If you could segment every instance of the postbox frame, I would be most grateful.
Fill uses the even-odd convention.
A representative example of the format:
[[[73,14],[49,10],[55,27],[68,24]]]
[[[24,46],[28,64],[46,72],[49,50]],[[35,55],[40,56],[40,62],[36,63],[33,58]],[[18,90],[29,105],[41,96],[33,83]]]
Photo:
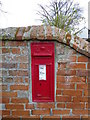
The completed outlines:
[[[31,48],[31,69],[32,83],[32,101],[35,102],[54,102],[54,98],[55,92],[54,87],[55,89],[54,83],[55,85],[55,47],[54,42],[31,42],[30,46]],[[51,83],[51,94],[50,92],[51,98],[49,99],[37,99],[35,96],[35,82],[34,78],[35,80],[34,67],[34,61],[35,57],[37,60],[40,56],[41,60],[44,56],[47,60],[48,57],[52,57],[52,62],[51,60],[52,64],[52,72],[53,76],[52,74],[52,80],[50,81]],[[43,53],[39,54],[34,53],[33,49],[34,51],[33,46],[36,45],[42,46],[43,49],[43,45],[46,46],[46,45],[50,46],[48,45],[52,46],[52,50],[51,53],[45,53],[41,54]]]

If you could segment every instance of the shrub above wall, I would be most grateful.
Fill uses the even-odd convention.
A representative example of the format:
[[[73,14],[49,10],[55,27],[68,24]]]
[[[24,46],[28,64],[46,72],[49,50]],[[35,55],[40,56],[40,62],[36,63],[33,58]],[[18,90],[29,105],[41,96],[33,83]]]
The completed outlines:
[[[0,48],[1,46],[0,53],[2,57],[2,58],[0,62],[2,77],[1,75],[0,80],[2,80],[2,98],[0,98],[2,102],[2,115],[3,119],[8,118],[29,118],[36,118],[40,119],[55,118],[60,119],[58,120],[65,118],[77,118],[78,120],[82,118],[87,119],[89,114],[89,65],[90,65],[89,61],[90,53],[89,49],[90,43],[76,36],[71,35],[53,26],[30,26],[28,27],[13,28],[0,29]],[[55,90],[54,102],[40,102],[40,103],[32,101],[32,92],[31,59],[31,49],[30,44],[33,42],[42,42],[42,43],[46,42],[48,43],[53,42],[55,46],[55,80],[55,86],[54,92]]]

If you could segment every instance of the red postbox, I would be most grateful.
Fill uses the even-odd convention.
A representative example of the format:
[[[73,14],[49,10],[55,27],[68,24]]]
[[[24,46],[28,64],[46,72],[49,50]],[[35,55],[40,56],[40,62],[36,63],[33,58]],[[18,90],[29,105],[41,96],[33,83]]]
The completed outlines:
[[[32,81],[32,98],[33,102],[53,102],[54,100],[54,43],[46,42],[35,42],[31,43],[31,65]]]

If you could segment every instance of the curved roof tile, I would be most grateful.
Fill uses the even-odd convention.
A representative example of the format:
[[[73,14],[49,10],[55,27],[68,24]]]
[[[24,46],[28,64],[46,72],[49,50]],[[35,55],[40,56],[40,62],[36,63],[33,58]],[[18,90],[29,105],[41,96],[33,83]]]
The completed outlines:
[[[65,32],[65,31],[53,26],[46,26],[40,25],[42,26],[36,26],[20,27],[13,27],[2,29],[0,29],[0,39],[3,40],[31,40],[29,39],[33,40],[37,39],[38,40],[55,40],[59,42],[63,43],[71,47],[77,51],[89,57],[90,57],[90,50],[89,52],[90,45],[88,41],[86,41],[83,39]]]

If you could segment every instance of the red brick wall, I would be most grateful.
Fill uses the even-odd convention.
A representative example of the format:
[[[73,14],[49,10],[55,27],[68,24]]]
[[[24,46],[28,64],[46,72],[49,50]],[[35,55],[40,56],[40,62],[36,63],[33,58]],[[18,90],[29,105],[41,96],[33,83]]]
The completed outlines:
[[[84,56],[85,55],[80,54],[71,48],[65,45],[60,43],[56,43],[56,72],[56,84],[55,88],[56,88],[55,102],[43,103],[37,103],[31,102],[31,92],[30,84],[31,79],[30,68],[30,42],[28,41],[4,41],[1,43],[2,47],[2,62],[0,62],[0,69],[2,66],[2,77],[0,77],[0,80],[2,80],[2,91],[1,96],[2,94],[2,99],[0,100],[2,103],[2,114],[3,118],[13,117],[16,118],[18,117],[23,118],[43,118],[43,120],[47,118],[57,118],[60,120],[60,118],[64,119],[65,118],[77,118],[79,119],[88,117],[88,80],[89,82],[88,73],[89,65],[88,61],[88,57]]]
[[[57,89],[56,94],[57,108],[62,108],[63,112],[60,111],[62,110],[54,110],[54,114],[62,114],[63,117],[65,113],[68,117],[70,115],[74,116],[77,116],[82,118],[88,116],[88,89],[89,71],[88,73],[89,67],[89,61],[88,57],[85,57],[85,56],[78,53],[74,50],[64,45],[62,45],[58,43],[56,49],[57,47],[57,51],[59,62],[58,62],[57,79]]]

